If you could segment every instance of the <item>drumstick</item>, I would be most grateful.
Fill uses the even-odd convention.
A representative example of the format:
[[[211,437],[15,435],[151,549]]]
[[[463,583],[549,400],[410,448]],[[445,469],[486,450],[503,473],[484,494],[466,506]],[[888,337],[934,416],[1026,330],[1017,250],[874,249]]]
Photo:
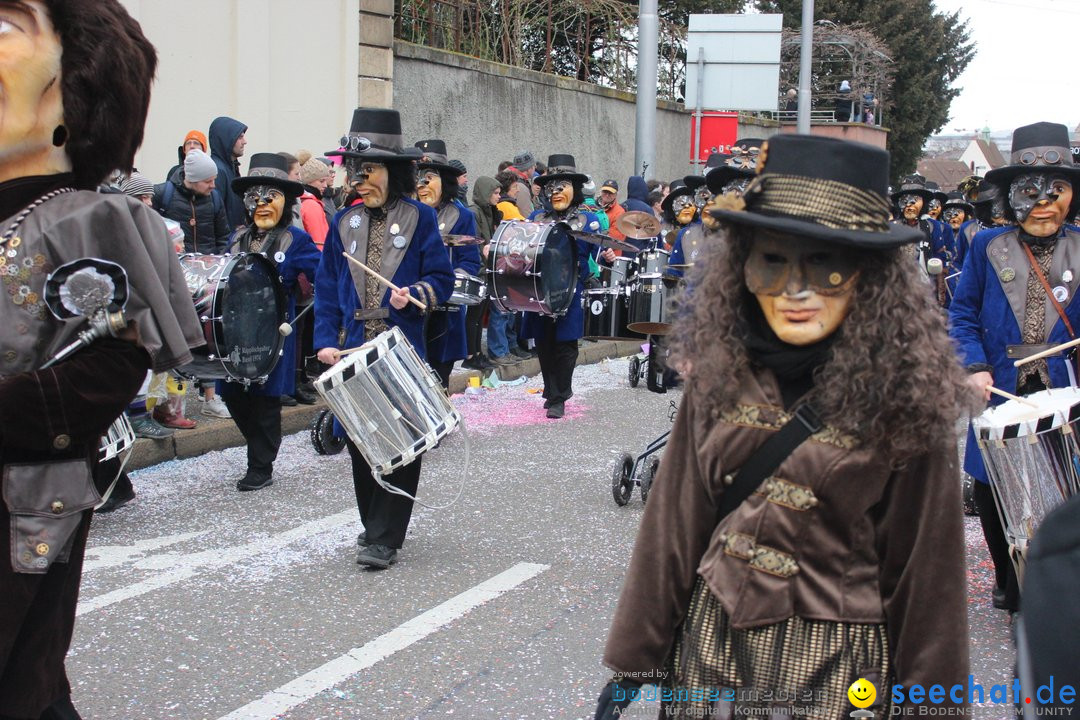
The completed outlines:
[[[1050,356],[1067,349],[1080,345],[1080,339],[1075,339],[1048,349],[1021,359],[1014,361],[1014,366],[1019,367],[1027,363]]]
[[[359,346],[350,348],[337,351],[338,357],[350,354],[363,349],[364,346]]]
[[[999,389],[991,385],[990,385],[985,388],[993,393],[1011,400],[1017,401],[1034,408],[1039,408],[1039,404]]]
[[[382,284],[394,291],[399,291],[400,288],[387,279],[347,253],[342,253],[346,259],[355,264]],[[426,305],[414,297],[410,294],[407,299],[423,311],[427,310]]]

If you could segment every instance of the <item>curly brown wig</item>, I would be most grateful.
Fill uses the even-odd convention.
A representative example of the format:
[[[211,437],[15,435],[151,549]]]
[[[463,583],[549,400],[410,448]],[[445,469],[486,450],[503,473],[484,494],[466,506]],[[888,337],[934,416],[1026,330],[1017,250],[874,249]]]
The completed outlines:
[[[65,150],[72,163],[76,186],[86,189],[93,189],[114,170],[130,171],[135,152],[142,143],[151,90],[157,59],[155,48],[144,36],[139,25],[117,0],[45,0],[45,4],[63,47],[61,65],[64,120],[67,132]]]
[[[876,448],[895,465],[938,445],[945,439],[956,437],[956,421],[973,406],[974,396],[968,389],[942,314],[908,254],[898,250],[860,252],[860,271],[849,312],[832,349],[832,358],[816,370],[811,399],[826,423],[858,438],[864,446]],[[723,231],[720,240],[712,244],[691,270],[688,279],[693,302],[677,302],[672,354],[677,365],[689,366],[695,388],[702,395],[709,410],[727,411],[736,405],[751,361],[744,344],[749,332],[748,305],[757,301],[745,286],[744,268],[754,230],[740,227]]]

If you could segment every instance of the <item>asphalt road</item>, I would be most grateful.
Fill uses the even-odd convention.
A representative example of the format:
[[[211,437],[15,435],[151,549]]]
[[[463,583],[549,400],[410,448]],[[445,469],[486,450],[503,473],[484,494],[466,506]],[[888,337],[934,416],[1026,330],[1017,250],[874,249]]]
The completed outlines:
[[[643,507],[637,494],[626,508],[614,505],[609,477],[619,451],[638,451],[669,426],[669,404],[679,393],[662,396],[628,386],[624,359],[578,368],[566,419],[545,419],[537,380],[453,399],[466,416],[468,442],[457,432],[424,458],[420,497],[433,505],[450,501],[463,480],[467,483],[460,501],[445,510],[417,509],[398,564],[380,573],[354,564],[358,523],[347,455],[316,456],[305,432],[286,438],[275,471],[275,485],[254,493],[238,493],[233,486],[245,469],[242,448],[162,464],[132,475],[139,497],[125,509],[94,518],[76,631],[68,662],[75,705],[92,720],[400,718],[591,718],[597,695],[609,675],[599,659]],[[973,672],[982,684],[1007,681],[1012,663],[1006,615],[989,607],[989,565],[974,518],[967,519],[970,566],[971,608]],[[981,717],[1003,716],[987,708]]]

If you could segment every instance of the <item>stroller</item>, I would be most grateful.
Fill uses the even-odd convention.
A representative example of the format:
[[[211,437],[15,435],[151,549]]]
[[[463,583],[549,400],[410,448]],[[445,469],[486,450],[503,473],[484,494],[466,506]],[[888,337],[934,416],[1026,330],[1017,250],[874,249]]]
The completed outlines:
[[[631,499],[635,485],[640,487],[641,502],[646,502],[653,481],[659,468],[660,460],[659,452],[665,447],[671,431],[668,430],[649,443],[640,455],[635,456],[626,452],[622,453],[616,462],[612,475],[612,492],[616,505],[625,506]],[[668,418],[673,424],[677,410],[676,401],[670,400],[668,408]]]

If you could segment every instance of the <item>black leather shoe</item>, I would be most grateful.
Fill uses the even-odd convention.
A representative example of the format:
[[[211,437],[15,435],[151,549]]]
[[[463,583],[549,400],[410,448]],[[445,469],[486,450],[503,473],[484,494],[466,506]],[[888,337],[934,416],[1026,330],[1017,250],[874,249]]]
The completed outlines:
[[[280,398],[281,405],[290,407],[297,406],[298,402],[293,396],[289,395],[281,395]]]
[[[316,403],[318,399],[317,393],[311,383],[305,383],[297,386],[293,396],[297,402],[307,405],[312,405]]]
[[[134,492],[126,496],[120,496],[115,492],[94,512],[99,514],[112,512],[127,504],[136,498]]]
[[[392,564],[396,562],[397,550],[384,545],[374,544],[360,548],[356,560],[357,564],[364,565],[372,568],[381,569],[386,569]]]
[[[366,535],[366,531],[363,531],[357,535],[357,544],[359,548],[365,548],[368,544]]]
[[[560,401],[561,402],[553,402],[547,410],[546,417],[552,419],[559,419],[564,417],[565,412],[564,403]]]
[[[252,491],[264,488],[273,484],[273,479],[271,475],[262,476],[248,472],[241,480],[237,482],[237,490],[242,491]]]
[[[530,351],[524,350],[518,347],[514,347],[510,349],[510,353],[521,359],[530,359],[535,357],[535,353]]]

